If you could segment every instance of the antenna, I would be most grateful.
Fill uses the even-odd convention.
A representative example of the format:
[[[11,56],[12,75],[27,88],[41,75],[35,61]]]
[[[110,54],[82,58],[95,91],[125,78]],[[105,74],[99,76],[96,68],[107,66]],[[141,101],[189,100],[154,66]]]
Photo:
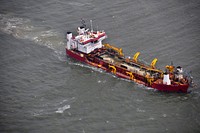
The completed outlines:
[[[98,24],[97,26],[97,32],[98,30]]]
[[[171,61],[171,66],[173,66],[173,61]]]
[[[93,32],[92,21],[93,20],[90,20],[91,28],[91,32]]]
[[[86,25],[84,20],[82,19],[84,18],[81,18],[81,22],[84,28],[86,28]]]

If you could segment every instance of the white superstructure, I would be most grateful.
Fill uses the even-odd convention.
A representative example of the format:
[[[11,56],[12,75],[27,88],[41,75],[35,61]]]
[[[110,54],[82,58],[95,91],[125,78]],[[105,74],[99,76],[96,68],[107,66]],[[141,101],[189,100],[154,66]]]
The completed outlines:
[[[88,28],[87,30],[83,27],[78,27],[78,30],[77,28],[78,35],[77,36],[73,36],[71,32],[67,32],[67,49],[75,49],[79,51],[87,54],[92,52],[93,51],[98,48],[102,48],[103,47],[102,43],[102,39],[103,40],[107,37],[104,31],[93,31],[92,29],[90,32]]]

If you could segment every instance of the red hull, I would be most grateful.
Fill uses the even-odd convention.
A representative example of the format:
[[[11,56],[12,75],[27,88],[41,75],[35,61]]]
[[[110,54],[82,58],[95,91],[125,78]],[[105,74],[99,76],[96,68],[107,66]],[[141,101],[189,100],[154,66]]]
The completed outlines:
[[[155,81],[152,85],[151,87],[156,89],[160,91],[171,92],[180,92],[187,93],[187,92],[189,85],[187,84],[176,84],[168,85],[160,83],[158,83],[163,81],[156,82],[158,81]]]
[[[86,58],[85,60],[85,55],[84,54],[79,52],[80,53],[75,52],[71,50],[68,50],[66,47],[66,54],[73,58],[78,60],[82,62],[85,62]]]
[[[133,81],[146,86],[151,87],[160,91],[171,92],[180,92],[187,93],[187,92],[189,85],[187,84],[178,84],[168,85],[162,84],[162,80],[158,80],[154,82],[150,85],[151,84],[146,83],[143,81],[143,77],[139,76],[138,75],[138,79],[133,79]],[[66,54],[71,57],[82,62],[84,62],[90,65],[101,68],[106,71],[108,72],[112,72],[107,68],[103,67],[102,65],[96,64],[87,60],[86,57],[87,55],[83,53],[74,51],[72,50],[68,50],[66,47]],[[116,72],[115,75],[121,78],[129,79],[132,80],[129,78],[131,77],[124,74],[125,73]],[[118,70],[120,69],[119,67]]]

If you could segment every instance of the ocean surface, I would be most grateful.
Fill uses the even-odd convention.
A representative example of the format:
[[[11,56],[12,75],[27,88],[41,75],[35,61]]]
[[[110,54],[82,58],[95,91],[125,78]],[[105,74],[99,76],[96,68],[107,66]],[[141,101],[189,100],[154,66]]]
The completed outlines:
[[[200,28],[200,0],[87,0],[50,0],[46,1],[38,0],[31,1],[27,0],[0,0],[0,132],[3,133],[148,133],[200,133]],[[172,61],[175,66],[181,65],[185,71],[191,72],[196,88],[190,88],[191,92],[186,94],[176,93],[165,93],[125,80],[116,77],[101,70],[76,61],[67,57],[65,52],[66,40],[66,32],[69,31],[76,33],[76,28],[81,25],[81,19],[85,20],[87,27],[90,27],[90,20],[93,20],[93,28],[106,30],[108,37],[104,42],[109,43],[122,48],[126,56],[133,56],[137,51],[141,52],[139,59],[149,64],[154,58],[158,58],[157,67],[164,70],[165,65],[169,65]]]

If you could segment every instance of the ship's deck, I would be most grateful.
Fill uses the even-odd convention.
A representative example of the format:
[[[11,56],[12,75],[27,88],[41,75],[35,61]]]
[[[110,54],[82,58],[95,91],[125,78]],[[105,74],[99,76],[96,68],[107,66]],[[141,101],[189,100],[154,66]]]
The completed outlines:
[[[137,63],[132,60],[128,58],[126,58],[119,56],[116,52],[108,50],[109,49],[102,49],[93,53],[95,57],[96,56],[98,56],[99,57],[106,62],[110,64],[113,64],[115,66],[121,67],[128,70],[129,71],[134,72],[132,73],[136,73],[143,76],[146,75],[150,76],[151,75],[158,74],[162,73],[162,71],[157,69],[153,69],[149,66],[143,64],[139,62],[137,62]]]

